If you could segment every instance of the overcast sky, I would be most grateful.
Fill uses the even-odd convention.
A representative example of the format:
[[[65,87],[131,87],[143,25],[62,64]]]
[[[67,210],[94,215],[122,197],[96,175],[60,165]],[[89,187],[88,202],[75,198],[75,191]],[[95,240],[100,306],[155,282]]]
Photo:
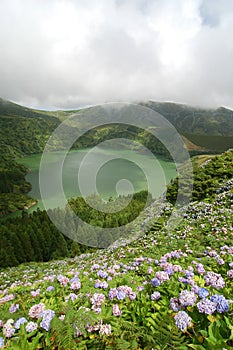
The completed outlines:
[[[40,108],[69,108],[114,101],[133,101],[144,100],[171,101],[211,107],[223,105],[233,108],[233,0],[0,0],[0,96],[28,106]]]

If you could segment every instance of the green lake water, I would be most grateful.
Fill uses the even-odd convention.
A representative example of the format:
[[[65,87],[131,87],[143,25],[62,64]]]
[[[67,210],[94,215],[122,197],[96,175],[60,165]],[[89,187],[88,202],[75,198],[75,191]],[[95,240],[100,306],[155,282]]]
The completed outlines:
[[[126,150],[103,150],[97,147],[95,152],[90,158],[86,157],[89,150],[72,150],[66,156],[62,169],[62,179],[63,189],[67,199],[81,195],[80,190],[78,175],[82,161],[84,165],[84,177],[85,179],[83,187],[87,195],[93,194],[93,190],[90,184],[93,179],[93,173],[98,167],[96,178],[96,189],[103,199],[108,199],[110,196],[115,197],[119,194],[126,194],[143,190],[149,190],[155,199],[166,190],[166,184],[177,175],[176,167],[174,163],[151,155],[138,153],[134,151]],[[62,206],[62,194],[56,188],[56,183],[54,180],[58,175],[59,157],[63,154],[60,152],[52,152],[49,156],[46,163],[45,175],[48,180],[48,187],[46,191],[46,198],[47,204],[51,209],[57,207]],[[32,189],[29,193],[30,196],[38,200],[38,204],[28,210],[31,212],[37,208],[44,209],[43,203],[41,198],[39,182],[39,174],[41,154],[24,157],[18,161],[30,169],[26,177],[27,181],[31,183]],[[133,186],[133,190],[128,187],[127,180]],[[150,184],[148,189],[148,183]]]

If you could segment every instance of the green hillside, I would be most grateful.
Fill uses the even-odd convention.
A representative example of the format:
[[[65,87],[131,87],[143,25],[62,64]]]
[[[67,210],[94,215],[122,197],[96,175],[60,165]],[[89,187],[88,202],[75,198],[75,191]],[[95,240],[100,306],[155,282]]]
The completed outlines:
[[[53,131],[59,124],[59,120],[54,117],[41,112],[26,108],[2,99],[0,99],[0,216],[4,215],[11,212],[29,207],[36,201],[25,194],[31,189],[30,184],[26,182],[24,177],[28,170],[23,166],[18,164],[16,161],[17,158],[27,154],[39,153],[43,151],[45,144]]]
[[[226,136],[233,136],[233,111],[226,108],[222,107],[215,109],[207,109],[199,108],[181,104],[171,103],[166,102],[164,103],[150,101],[142,104],[158,112],[165,117],[182,133],[186,133],[198,135]]]
[[[215,109],[209,109],[197,108],[181,104],[169,103],[162,103],[150,101],[142,104],[156,111],[168,119],[183,136],[196,145],[212,152],[220,153],[233,147],[233,111],[223,107]]]
[[[195,160],[195,178],[207,176],[199,193],[200,197],[188,205],[181,221],[175,226],[167,226],[169,217],[173,209],[172,204],[166,203],[158,208],[160,213],[154,214],[154,206],[148,207],[143,221],[135,227],[131,237],[121,239],[104,250],[83,254],[72,258],[44,263],[29,263],[5,269],[0,272],[0,346],[5,349],[28,350],[44,349],[53,350],[91,349],[166,350],[174,349],[187,350],[191,349],[204,350],[230,350],[233,346],[233,248],[232,243],[233,201],[233,179],[232,174],[233,150],[203,162],[203,158]],[[54,242],[58,247],[61,237],[44,242],[38,251],[43,251],[49,243]],[[20,231],[18,237],[21,243],[25,240],[24,231]],[[34,220],[45,220],[33,213]],[[30,216],[25,216],[25,223],[30,223]],[[43,226],[43,235],[47,230]],[[28,253],[24,247],[23,252]]]

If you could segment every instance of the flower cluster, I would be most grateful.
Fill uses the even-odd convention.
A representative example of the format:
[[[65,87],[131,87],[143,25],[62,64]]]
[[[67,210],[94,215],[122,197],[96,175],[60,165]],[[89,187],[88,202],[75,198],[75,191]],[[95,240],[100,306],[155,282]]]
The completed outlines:
[[[174,318],[175,319],[175,323],[178,328],[182,331],[186,331],[187,327],[190,327],[192,322],[192,320],[190,316],[184,311],[179,311]]]
[[[45,309],[45,304],[43,303],[38,303],[40,304],[36,304],[31,307],[28,314],[31,318],[38,318],[36,319],[40,318],[43,313]]]
[[[41,328],[45,329],[48,332],[50,328],[50,324],[52,320],[55,315],[55,312],[52,310],[49,309],[45,310],[42,314],[42,321],[40,323]]]
[[[105,302],[105,298],[104,294],[98,293],[94,293],[94,294],[91,298],[90,300],[92,305],[92,310],[96,312],[96,313],[100,313],[101,311],[101,305]]]
[[[212,271],[209,271],[204,277],[205,282],[207,286],[210,286],[219,289],[223,288],[225,286],[225,282],[221,274],[218,274]]]

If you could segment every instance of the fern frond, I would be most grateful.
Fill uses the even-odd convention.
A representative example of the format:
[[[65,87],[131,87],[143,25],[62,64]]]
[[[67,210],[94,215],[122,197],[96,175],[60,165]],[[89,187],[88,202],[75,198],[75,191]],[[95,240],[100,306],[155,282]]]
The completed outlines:
[[[151,315],[147,320],[150,328],[153,334],[154,341],[153,348],[159,350],[163,349],[164,350],[173,349],[175,350],[185,346],[189,343],[189,338],[185,335],[176,327],[172,318],[168,314],[160,312],[161,313],[156,313]]]

